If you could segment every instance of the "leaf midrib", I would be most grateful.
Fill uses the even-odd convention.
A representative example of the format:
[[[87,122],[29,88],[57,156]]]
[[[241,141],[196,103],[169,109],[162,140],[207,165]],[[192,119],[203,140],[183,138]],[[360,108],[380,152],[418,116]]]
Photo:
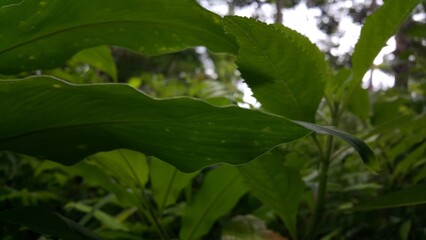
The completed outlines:
[[[29,130],[28,132],[21,133],[6,137],[7,138],[0,139],[0,144],[5,143],[21,138],[27,137],[33,135],[39,134],[44,132],[55,131],[63,129],[77,128],[81,128],[96,127],[96,128],[110,126],[118,125],[135,124],[139,124],[151,122],[176,122],[176,119],[170,119],[164,118],[166,119],[155,119],[131,121],[117,121],[105,122],[83,123],[69,124],[59,125],[51,127],[47,127],[33,130]],[[227,129],[226,125],[223,129]]]
[[[81,29],[99,26],[103,25],[114,24],[134,24],[138,23],[145,24],[149,23],[156,24],[162,24],[169,25],[182,26],[189,29],[197,30],[213,37],[217,38],[216,34],[214,34],[210,31],[203,28],[196,28],[190,25],[186,25],[175,22],[156,21],[144,20],[121,20],[117,21],[109,21],[93,23],[79,25],[58,30],[42,35],[14,45],[0,51],[0,55],[1,55],[34,42],[67,32]]]

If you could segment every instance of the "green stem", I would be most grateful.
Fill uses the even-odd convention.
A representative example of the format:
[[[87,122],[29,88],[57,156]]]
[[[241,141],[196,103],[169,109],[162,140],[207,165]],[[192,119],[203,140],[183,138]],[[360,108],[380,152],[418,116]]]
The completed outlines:
[[[103,198],[99,201],[91,208],[90,212],[87,213],[78,223],[82,226],[86,225],[89,221],[94,215],[96,211],[97,211],[107,204],[111,200],[113,196],[112,194],[109,194]]]
[[[159,219],[156,214],[153,207],[143,190],[142,191],[142,199],[143,199],[148,210],[151,215],[153,222],[156,228],[162,239],[167,240],[169,239],[168,235],[164,228],[163,228],[161,223],[160,223]]]
[[[168,198],[170,194],[175,179],[178,171],[177,169],[174,169],[174,171],[172,175],[172,178],[171,178],[167,188],[166,194],[160,206],[160,211],[161,213],[164,209],[167,203]]]
[[[316,136],[316,133],[313,133],[310,135],[318,149],[321,159],[321,162],[324,158],[324,155],[322,147]]]
[[[310,240],[311,239],[315,239],[316,230],[319,223],[321,219],[321,216],[323,212],[325,204],[325,198],[327,187],[328,174],[328,170],[330,162],[330,158],[333,148],[333,142],[334,138],[332,136],[328,136],[325,155],[322,155],[322,159],[321,164],[319,180],[318,191],[314,208],[307,230],[306,239]]]
[[[333,148],[334,137],[330,135],[327,137],[327,141],[325,147],[325,154],[324,152],[316,137],[317,136],[313,136],[313,140],[318,147],[321,158],[320,174],[319,179],[318,190],[314,207],[312,215],[309,221],[306,233],[305,239],[310,240],[315,238],[317,228],[321,220],[321,216],[323,213],[325,206],[325,199],[327,187],[328,177],[328,171],[331,159]],[[332,125],[337,126],[339,122],[340,118],[340,111],[339,106],[337,103],[334,105],[329,105],[332,116]]]
[[[165,239],[165,240],[169,239],[167,232],[165,230],[161,224],[154,210],[154,209],[144,191],[144,187],[139,178],[137,174],[128,161],[126,157],[120,150],[119,153],[126,163],[132,173],[133,176],[141,192],[141,199],[143,204],[146,208],[148,211],[148,213],[144,212],[145,213],[148,220],[154,225],[157,230],[157,231],[161,237],[161,239]]]

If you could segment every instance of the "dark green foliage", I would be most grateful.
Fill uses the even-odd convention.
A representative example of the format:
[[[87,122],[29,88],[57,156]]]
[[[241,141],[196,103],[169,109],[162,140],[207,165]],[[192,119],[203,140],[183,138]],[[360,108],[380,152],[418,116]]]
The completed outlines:
[[[1,124],[9,127],[1,129],[0,149],[12,150],[71,165],[96,152],[125,148],[142,151],[168,162],[185,171],[194,171],[206,166],[221,162],[240,164],[251,160],[282,143],[293,141],[308,134],[308,131],[284,118],[263,113],[233,107],[219,108],[194,99],[184,98],[165,100],[155,100],[128,86],[122,85],[70,85],[58,80],[47,77],[38,77],[20,80],[1,81],[1,116]]]
[[[164,0],[126,0],[125,4],[113,0],[107,1],[80,1],[70,0],[60,2],[51,0],[37,1],[32,0],[12,5],[2,4],[0,19],[0,29],[2,29],[2,38],[0,38],[0,73],[13,74],[28,70],[52,68],[59,66],[79,50],[105,44],[121,46],[150,55],[157,55],[182,50],[189,47],[206,46],[213,51],[220,52],[236,52],[236,46],[232,38],[225,35],[219,17],[201,8],[191,0],[168,1]]]
[[[338,69],[340,63],[328,58],[304,36],[281,25],[264,23],[251,19],[233,16],[222,18],[202,8],[194,0],[126,0],[120,1],[44,0],[0,1],[0,75],[0,83],[0,235],[5,239],[177,239],[351,239],[425,239],[426,139],[424,61],[421,51],[424,31],[420,24],[403,24],[420,0],[387,0],[382,7],[372,4],[369,8],[349,9],[360,23],[373,9],[380,8],[367,18],[352,58],[353,68]],[[361,79],[386,41],[396,32],[400,36],[414,39],[404,52],[398,44],[393,67],[383,65],[382,69],[395,70],[397,61],[412,63],[408,72],[396,72],[397,79],[404,75],[404,83],[386,92],[360,88]],[[249,86],[260,104],[260,109],[243,109],[233,105],[242,103],[242,92],[236,87],[241,77]],[[258,7],[275,1],[244,1],[227,4],[239,7],[256,2]],[[320,6],[323,12],[329,1],[307,1],[308,5]],[[284,6],[292,6],[300,1],[285,1]],[[329,31],[335,31],[332,20]],[[226,53],[215,55],[208,51]]]
[[[45,209],[37,207],[32,207],[28,206],[28,207],[17,208],[3,211],[0,212],[0,218],[3,220],[23,225],[41,233],[55,236],[61,238],[65,240],[95,240],[100,238],[95,235],[87,230],[83,228],[76,223],[67,218]]]

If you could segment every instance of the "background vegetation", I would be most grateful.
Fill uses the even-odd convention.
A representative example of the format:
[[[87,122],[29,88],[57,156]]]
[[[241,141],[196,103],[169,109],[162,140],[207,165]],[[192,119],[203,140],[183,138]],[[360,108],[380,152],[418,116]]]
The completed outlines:
[[[298,33],[280,25],[269,25],[250,19],[232,16],[221,18],[189,0],[169,1],[72,1],[0,1],[0,181],[0,239],[183,239],[426,239],[425,215],[426,191],[426,148],[425,1],[399,0],[353,2],[352,6],[341,10],[363,25],[361,36],[353,52],[338,56],[331,53],[336,44],[331,38],[339,35],[338,18],[332,9],[339,1],[305,1],[306,6],[319,8],[318,27],[330,37],[331,42],[321,42],[323,52]],[[229,15],[249,5],[257,7],[254,17],[264,21],[261,5],[271,4],[277,9],[292,8],[301,1],[246,1],[226,1]],[[365,88],[360,87],[363,76],[371,68],[383,70],[395,77],[395,87],[374,90],[371,79]],[[372,64],[376,55],[391,36],[396,36],[396,51],[378,66]],[[245,102],[242,81],[249,85],[260,105]],[[375,153],[379,166],[366,146],[351,135],[366,142]],[[276,11],[275,22],[282,23],[282,12]],[[150,96],[141,93],[116,83],[127,84]],[[335,129],[320,126],[334,126],[353,135]],[[203,1],[208,6],[220,1]],[[120,124],[109,127],[107,121]],[[246,110],[228,105],[245,106]]]

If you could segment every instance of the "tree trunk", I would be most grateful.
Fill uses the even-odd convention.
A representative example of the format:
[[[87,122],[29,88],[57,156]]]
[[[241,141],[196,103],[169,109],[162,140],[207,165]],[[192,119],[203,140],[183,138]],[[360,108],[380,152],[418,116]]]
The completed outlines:
[[[395,74],[395,87],[403,88],[407,88],[408,86],[409,73],[410,67],[407,55],[410,45],[410,39],[405,35],[404,30],[408,27],[409,23],[408,21],[407,23],[403,25],[396,35],[395,37],[396,43],[396,50],[393,52],[395,56],[394,65],[393,63],[392,68]]]
[[[235,5],[234,1],[230,0],[228,0],[228,13],[227,15],[231,16],[235,15]]]
[[[282,10],[284,7],[284,0],[276,0],[276,14],[275,23],[279,23],[282,24],[283,22],[283,15]]]

